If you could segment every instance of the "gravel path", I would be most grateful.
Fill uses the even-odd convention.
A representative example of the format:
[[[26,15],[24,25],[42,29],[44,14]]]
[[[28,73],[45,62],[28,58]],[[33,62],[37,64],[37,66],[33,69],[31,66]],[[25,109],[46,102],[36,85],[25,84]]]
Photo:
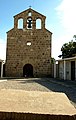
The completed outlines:
[[[7,80],[3,81],[4,80],[0,81],[0,89],[15,89],[19,90],[17,89],[21,90],[32,91],[36,91],[51,92],[60,92],[65,93],[71,102],[74,106],[76,109],[76,84],[73,82],[70,83],[63,81],[56,80],[48,78],[31,78],[27,79],[9,79],[6,81]]]
[[[46,92],[44,91],[51,92],[49,91],[51,90],[46,87],[42,85],[44,81],[44,84],[46,82],[46,84],[49,85],[49,82],[47,82],[44,80],[41,80],[40,78],[40,80],[36,78],[33,79],[31,78],[28,79],[23,79],[15,80],[17,79],[12,80],[8,80],[6,81],[0,82],[0,89],[15,89],[19,90],[17,89],[21,90],[32,91],[42,91]],[[41,85],[41,83],[42,83],[42,84]]]

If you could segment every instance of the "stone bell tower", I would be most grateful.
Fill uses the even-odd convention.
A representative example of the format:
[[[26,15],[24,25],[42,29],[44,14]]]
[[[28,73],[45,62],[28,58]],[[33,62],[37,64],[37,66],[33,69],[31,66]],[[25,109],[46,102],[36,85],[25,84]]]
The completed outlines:
[[[52,33],[45,28],[45,21],[46,17],[43,15],[37,12],[30,8],[20,13],[15,16],[14,17],[14,28],[7,32],[7,44],[6,61],[6,68],[5,66],[6,76],[9,77],[20,77],[24,76],[31,77],[40,77],[47,76],[51,74],[51,67],[50,63],[51,59],[51,41]]]

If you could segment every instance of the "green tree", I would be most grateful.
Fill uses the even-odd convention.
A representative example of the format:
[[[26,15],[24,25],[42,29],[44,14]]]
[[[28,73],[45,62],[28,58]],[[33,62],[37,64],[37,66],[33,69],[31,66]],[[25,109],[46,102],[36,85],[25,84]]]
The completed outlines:
[[[73,37],[76,41],[76,35],[75,35]]]
[[[63,58],[74,57],[76,54],[76,42],[75,42],[72,40],[68,43],[63,44],[62,49],[61,47],[62,55],[57,56],[59,57],[62,57],[63,60]],[[75,35],[72,37],[76,39],[76,35]]]
[[[51,58],[51,63],[54,64],[55,58]]]

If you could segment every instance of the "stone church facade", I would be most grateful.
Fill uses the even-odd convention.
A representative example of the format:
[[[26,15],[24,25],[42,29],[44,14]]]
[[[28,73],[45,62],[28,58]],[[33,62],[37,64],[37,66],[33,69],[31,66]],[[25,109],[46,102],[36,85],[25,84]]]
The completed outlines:
[[[45,27],[45,21],[46,17],[43,15],[30,8],[20,13],[15,16],[14,17],[14,28],[7,32],[7,42],[6,59],[6,64],[5,68],[6,76],[9,77],[24,77],[22,76],[31,77],[40,77],[47,76],[51,74],[51,45],[52,33],[48,30]],[[38,24],[38,26],[41,28],[37,28],[37,25]],[[18,22],[21,20],[21,23]],[[39,21],[37,24],[37,22],[39,19]]]

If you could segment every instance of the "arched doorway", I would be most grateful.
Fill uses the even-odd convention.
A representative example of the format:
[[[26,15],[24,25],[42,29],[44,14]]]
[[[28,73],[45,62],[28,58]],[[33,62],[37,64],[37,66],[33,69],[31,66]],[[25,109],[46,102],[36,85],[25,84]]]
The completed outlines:
[[[25,66],[24,64],[23,71],[23,76],[26,77],[24,76],[29,77],[33,77],[33,66],[30,64],[26,64]]]

